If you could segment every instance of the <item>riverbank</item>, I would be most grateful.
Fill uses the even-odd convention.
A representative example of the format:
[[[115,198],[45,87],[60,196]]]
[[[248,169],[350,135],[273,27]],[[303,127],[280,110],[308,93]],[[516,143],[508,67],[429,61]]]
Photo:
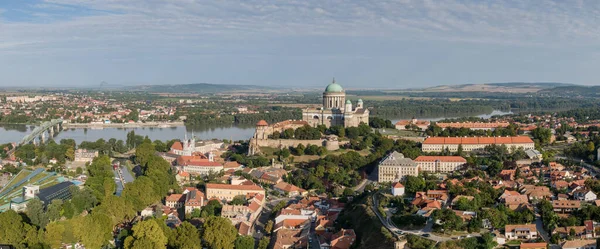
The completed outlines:
[[[66,129],[69,128],[88,128],[92,129],[111,128],[135,128],[144,127],[165,128],[185,126],[184,122],[179,121],[177,122],[149,122],[141,123],[143,122],[135,123],[64,123],[62,127]]]

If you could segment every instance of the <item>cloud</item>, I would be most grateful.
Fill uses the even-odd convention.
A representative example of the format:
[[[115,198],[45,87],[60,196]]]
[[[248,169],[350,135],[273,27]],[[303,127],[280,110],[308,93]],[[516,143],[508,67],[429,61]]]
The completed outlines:
[[[594,44],[600,41],[600,29],[594,21],[600,10],[599,5],[581,1],[574,3],[562,1],[451,1],[409,0],[398,1],[386,0],[336,1],[304,0],[275,1],[261,0],[235,1],[151,0],[132,0],[128,1],[110,0],[99,1],[87,0],[47,0],[28,6],[32,17],[45,18],[44,22],[4,20],[1,25],[0,40],[0,52],[29,53],[40,51],[108,47],[134,49],[145,46],[154,46],[158,49],[179,45],[199,43],[216,45],[238,43],[248,40],[267,40],[275,38],[314,37],[351,37],[405,40],[409,39],[487,44],[503,44],[511,46],[547,46],[554,43],[583,44]]]

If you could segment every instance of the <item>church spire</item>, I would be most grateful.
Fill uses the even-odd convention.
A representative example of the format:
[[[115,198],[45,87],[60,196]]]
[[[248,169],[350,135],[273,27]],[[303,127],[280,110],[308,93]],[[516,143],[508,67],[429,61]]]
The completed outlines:
[[[335,84],[335,77],[333,77],[332,83]]]

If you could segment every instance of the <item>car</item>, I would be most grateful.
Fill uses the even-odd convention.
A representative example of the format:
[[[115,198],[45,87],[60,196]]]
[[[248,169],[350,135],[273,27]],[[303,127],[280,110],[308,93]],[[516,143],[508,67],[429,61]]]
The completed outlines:
[[[394,232],[397,234],[402,235],[405,234],[403,233],[405,232],[399,230]]]
[[[429,237],[432,235],[425,233],[427,234],[422,234],[423,237]]]
[[[470,238],[473,236],[471,235],[470,234],[465,237]]]

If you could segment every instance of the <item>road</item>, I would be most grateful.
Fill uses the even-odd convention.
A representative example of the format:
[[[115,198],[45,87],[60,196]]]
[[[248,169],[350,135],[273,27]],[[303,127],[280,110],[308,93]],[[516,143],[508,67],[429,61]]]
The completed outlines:
[[[366,185],[372,182],[372,181],[367,179],[363,179],[358,185],[354,187],[354,191],[357,192],[363,192],[365,187],[368,186]]]
[[[441,242],[451,240],[451,237],[444,237],[438,236],[434,234],[431,234],[427,231],[431,231],[431,222],[428,222],[427,226],[420,230],[404,230],[397,228],[389,218],[384,218],[379,212],[377,208],[379,205],[377,197],[377,192],[371,196],[373,196],[373,204],[372,208],[382,224],[395,236],[398,238],[400,237],[399,233],[411,234],[420,236],[424,234],[430,234],[430,237],[422,237],[427,239],[432,240],[438,243]]]

